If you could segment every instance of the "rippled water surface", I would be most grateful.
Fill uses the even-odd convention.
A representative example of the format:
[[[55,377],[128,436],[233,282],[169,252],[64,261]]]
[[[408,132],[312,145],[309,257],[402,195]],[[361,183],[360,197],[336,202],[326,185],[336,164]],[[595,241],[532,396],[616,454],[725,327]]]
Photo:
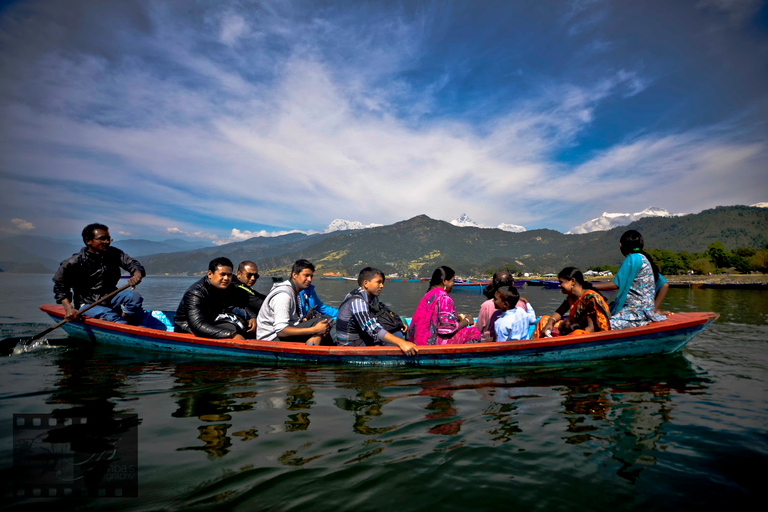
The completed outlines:
[[[0,466],[4,508],[38,508],[40,504],[65,509],[186,510],[491,510],[521,508],[525,510],[700,510],[753,503],[764,487],[762,471],[768,461],[768,300],[764,291],[670,290],[666,306],[673,311],[706,310],[720,312],[721,318],[694,339],[682,353],[669,356],[562,366],[435,369],[384,369],[335,366],[276,366],[93,346],[79,342],[0,359]],[[74,425],[67,433],[42,426],[37,441],[47,449],[105,453],[94,448],[126,436],[126,428],[114,419],[122,414],[136,414],[138,497],[20,495],[14,479],[24,461],[14,459],[14,440],[18,454],[21,428],[14,429],[14,414],[88,418],[87,425]],[[36,307],[52,301],[50,276],[0,275],[0,331],[4,337],[32,335],[52,324]],[[150,309],[173,309],[193,278],[149,277],[139,286]],[[388,283],[381,298],[401,314],[410,315],[426,287],[423,283]],[[558,291],[523,288],[538,314],[550,313],[562,298]],[[351,283],[317,280],[318,293],[329,303],[337,306]],[[476,313],[483,298],[478,292],[453,292],[459,311]],[[106,472],[91,458],[87,478],[103,478]],[[48,480],[60,468],[36,468]]]

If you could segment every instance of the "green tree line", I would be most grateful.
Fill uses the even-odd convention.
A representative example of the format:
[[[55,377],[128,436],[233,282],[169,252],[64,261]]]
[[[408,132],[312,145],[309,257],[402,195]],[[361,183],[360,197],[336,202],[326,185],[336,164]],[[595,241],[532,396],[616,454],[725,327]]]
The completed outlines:
[[[677,253],[663,249],[655,249],[647,251],[654,259],[662,273],[667,275],[686,274],[690,270],[697,274],[720,273],[732,269],[739,273],[760,272],[764,273],[768,272],[768,246],[761,250],[750,248],[741,248],[731,251],[727,250],[722,242],[712,242],[704,253],[691,253],[683,250]]]

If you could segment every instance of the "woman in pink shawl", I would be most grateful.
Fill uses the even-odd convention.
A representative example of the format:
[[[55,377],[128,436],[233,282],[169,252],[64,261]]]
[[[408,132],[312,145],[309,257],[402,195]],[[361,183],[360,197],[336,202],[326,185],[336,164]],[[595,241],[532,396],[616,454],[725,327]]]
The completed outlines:
[[[417,345],[434,345],[476,343],[481,341],[481,335],[477,328],[471,327],[474,323],[471,316],[457,314],[453,301],[449,295],[453,287],[455,272],[450,267],[440,266],[434,272],[431,279],[429,290],[419,303],[409,326],[409,340]]]

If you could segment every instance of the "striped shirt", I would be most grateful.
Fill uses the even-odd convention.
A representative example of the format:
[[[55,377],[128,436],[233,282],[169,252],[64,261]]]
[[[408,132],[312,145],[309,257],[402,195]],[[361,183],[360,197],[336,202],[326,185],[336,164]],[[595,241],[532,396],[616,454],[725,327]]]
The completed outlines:
[[[387,332],[381,325],[370,313],[370,299],[364,289],[360,287],[346,295],[339,309],[336,326],[338,345],[370,345],[378,343],[382,343]],[[378,300],[375,296],[372,300]]]

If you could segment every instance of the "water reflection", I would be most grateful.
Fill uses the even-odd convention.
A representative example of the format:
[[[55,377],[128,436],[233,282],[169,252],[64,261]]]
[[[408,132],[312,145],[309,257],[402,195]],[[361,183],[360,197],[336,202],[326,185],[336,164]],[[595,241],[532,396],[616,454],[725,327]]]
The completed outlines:
[[[285,423],[285,431],[290,432],[303,431],[308,429],[310,424],[309,416],[308,412],[314,404],[314,392],[308,381],[307,370],[302,368],[291,369],[290,376],[293,384],[286,392],[287,397],[286,402],[288,411],[301,411],[288,415],[288,419]]]
[[[395,398],[385,398],[380,392],[392,379],[382,375],[380,371],[344,372],[340,372],[336,381],[337,385],[341,388],[350,388],[356,391],[356,398],[338,397],[334,399],[334,403],[339,409],[353,413],[354,420],[352,426],[352,431],[357,434],[368,436],[380,435],[391,431],[397,428],[397,424],[378,427],[373,427],[368,424],[373,419],[383,417],[382,407]]]
[[[564,441],[571,445],[588,444],[590,450],[596,446],[609,452],[611,457],[620,464],[617,475],[634,483],[644,468],[656,464],[656,454],[663,449],[660,444],[664,436],[664,425],[670,422],[675,394],[691,394],[700,392],[709,383],[707,379],[699,377],[684,357],[680,354],[672,356],[647,358],[639,362],[601,363],[594,368],[598,371],[586,373],[583,369],[543,379],[537,378],[528,381],[527,385],[562,387],[562,414],[566,421]]]
[[[243,387],[243,379],[247,380],[258,376],[258,370],[233,367],[226,365],[205,365],[193,363],[175,365],[172,375],[175,383],[172,389],[178,407],[172,416],[178,418],[196,417],[205,423],[197,427],[198,433],[197,439],[205,443],[201,446],[179,447],[178,451],[193,450],[200,450],[205,452],[212,458],[224,457],[231,450],[232,442],[228,433],[232,426],[229,422],[232,418],[231,413],[254,410],[256,391],[229,391],[233,387]],[[259,431],[255,428],[235,432],[231,434],[245,440],[256,439]]]
[[[453,396],[454,391],[449,380],[444,379],[422,381],[418,384],[423,388],[419,393],[419,396],[426,396],[430,397],[430,401],[425,407],[430,413],[426,414],[425,419],[430,420],[442,420],[427,430],[428,434],[451,435],[456,435],[460,432],[463,419],[457,417],[458,413]]]
[[[55,406],[50,411],[30,414],[14,414],[14,453],[15,485],[19,496],[43,496],[47,497],[99,495],[113,497],[130,497],[138,494],[137,430],[140,421],[137,415],[116,410],[115,399],[123,398],[132,378],[144,369],[140,366],[125,367],[121,372],[110,371],[110,362],[93,357],[92,350],[79,351],[79,357],[59,357],[55,360],[58,370],[53,389],[45,403]]]
[[[451,437],[451,446],[467,446],[476,443],[514,446],[531,451],[558,440],[565,450],[581,449],[586,456],[603,455],[618,462],[617,476],[634,483],[645,468],[655,465],[658,454],[664,449],[665,425],[672,421],[676,396],[703,392],[710,382],[697,374],[683,355],[676,355],[632,361],[606,362],[573,368],[420,370],[406,369],[288,368],[264,368],[234,364],[186,362],[160,364],[81,357],[63,357],[59,360],[60,376],[49,402],[69,406],[62,410],[92,417],[104,439],[118,431],[110,423],[117,401],[130,400],[137,380],[147,373],[166,373],[172,383],[167,392],[173,405],[164,414],[173,419],[195,418],[198,423],[179,436],[179,425],[159,427],[174,430],[175,451],[202,451],[211,459],[222,459],[236,450],[246,450],[284,466],[298,466],[342,453],[346,464],[377,457],[386,462],[397,455],[396,443],[416,438],[423,452],[439,452],[445,448],[437,439]],[[530,413],[538,408],[549,411],[547,417]],[[163,414],[162,410],[152,409],[151,414]]]

